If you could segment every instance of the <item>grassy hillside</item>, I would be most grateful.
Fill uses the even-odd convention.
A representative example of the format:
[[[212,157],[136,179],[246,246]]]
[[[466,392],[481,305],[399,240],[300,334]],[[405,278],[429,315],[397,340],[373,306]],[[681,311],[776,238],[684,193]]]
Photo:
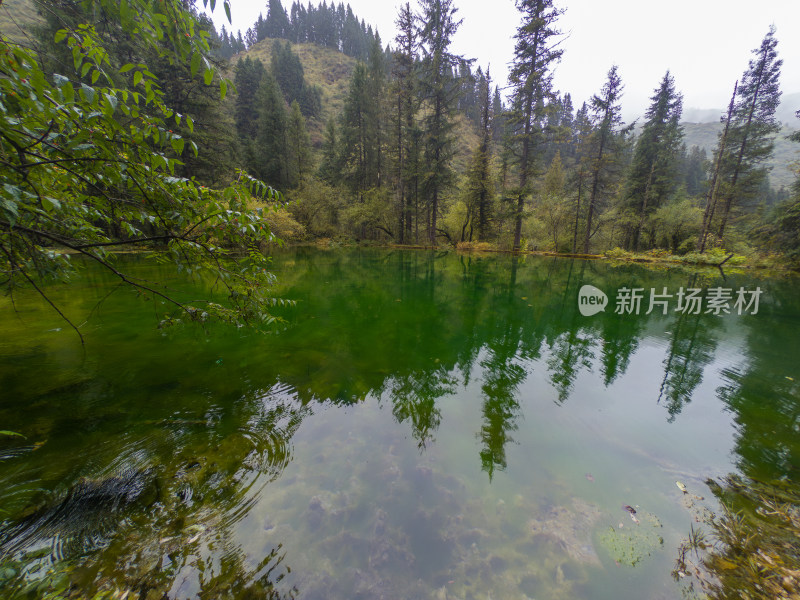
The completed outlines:
[[[303,67],[306,81],[322,89],[322,115],[317,119],[311,119],[308,123],[313,145],[318,148],[322,143],[325,124],[329,118],[336,117],[342,112],[349,85],[349,81],[356,64],[356,60],[337,51],[312,44],[293,44],[292,49],[299,57]],[[245,51],[231,58],[231,68],[241,58],[248,57],[261,60],[265,67],[269,69],[274,39],[266,38]]]
[[[767,167],[771,167],[770,178],[771,185],[776,189],[782,186],[790,186],[796,177],[796,166],[792,165],[800,160],[800,144],[789,141],[787,136],[797,130],[784,125],[780,132],[776,135],[774,152],[771,158],[767,163]],[[683,123],[685,135],[685,142],[688,149],[695,145],[706,150],[709,160],[716,150],[718,135],[723,125],[717,121],[713,123]]]
[[[39,13],[34,0],[3,0],[0,6],[0,32],[14,42],[26,45],[30,45],[31,41],[29,37],[32,27],[44,21]]]

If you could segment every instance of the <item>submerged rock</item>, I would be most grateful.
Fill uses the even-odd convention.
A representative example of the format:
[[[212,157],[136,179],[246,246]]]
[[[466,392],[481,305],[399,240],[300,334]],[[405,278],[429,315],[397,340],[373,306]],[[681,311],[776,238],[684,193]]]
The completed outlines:
[[[531,519],[528,524],[531,533],[538,535],[544,534],[557,541],[570,557],[580,562],[593,565],[600,565],[599,559],[592,542],[592,532],[601,515],[599,508],[576,498],[571,507],[560,506],[551,508],[538,518]]]

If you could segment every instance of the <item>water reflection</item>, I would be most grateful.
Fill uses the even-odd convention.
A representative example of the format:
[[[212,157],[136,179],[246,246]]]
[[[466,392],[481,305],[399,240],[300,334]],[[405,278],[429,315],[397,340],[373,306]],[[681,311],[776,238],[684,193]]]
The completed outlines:
[[[798,345],[793,336],[800,311],[794,282],[762,281],[762,307],[758,316],[663,313],[620,315],[610,309],[588,318],[578,312],[577,292],[586,283],[612,294],[625,285],[660,289],[719,285],[719,275],[645,271],[629,266],[614,268],[586,261],[404,252],[342,251],[328,254],[299,248],[275,260],[283,295],[298,300],[298,307],[283,314],[290,327],[278,334],[180,329],[162,334],[151,330],[151,318],[118,292],[93,319],[87,358],[76,355],[73,338],[30,337],[4,322],[15,337],[1,349],[0,387],[7,391],[0,409],[2,428],[24,432],[28,440],[0,439],[0,503],[4,508],[0,549],[17,571],[0,584],[13,591],[26,579],[23,564],[42,573],[61,560],[80,566],[69,584],[85,593],[105,587],[182,597],[265,597],[343,597],[360,588],[366,598],[399,591],[403,582],[417,581],[421,597],[448,583],[458,573],[471,583],[504,572],[507,590],[591,597],[588,569],[601,565],[589,532],[603,520],[619,521],[596,502],[557,499],[576,495],[557,475],[574,467],[541,452],[527,474],[554,489],[542,493],[515,480],[507,501],[480,508],[469,494],[488,493],[465,473],[449,474],[425,463],[452,445],[499,490],[498,474],[520,471],[518,445],[532,453],[531,426],[546,444],[547,421],[586,413],[588,400],[636,379],[638,396],[621,414],[653,414],[676,427],[689,403],[710,402],[700,394],[705,380],[723,380],[715,394],[737,421],[734,453],[746,477],[796,480],[798,469]],[[343,460],[367,430],[331,432],[334,411],[368,404],[373,398],[413,440],[417,458],[381,454],[385,448],[401,448],[402,440],[359,442],[373,464],[360,473],[356,458]],[[287,491],[286,520],[299,519],[301,538],[265,517],[259,525],[269,540],[256,545],[242,534],[280,483]],[[336,575],[301,577],[284,545],[315,540],[317,555],[327,556]],[[304,422],[314,423],[329,449],[316,465],[294,465],[295,439]],[[107,293],[110,282],[92,271],[85,296],[64,299],[73,311],[86,313]],[[497,547],[486,558],[470,552],[505,527],[514,551]],[[531,552],[548,558],[552,582],[521,566],[519,557]],[[473,396],[477,418],[452,441],[447,419],[471,410]],[[661,469],[675,468],[641,447],[634,450]],[[580,430],[597,441],[628,430],[625,422],[610,433]],[[659,355],[636,371],[630,365],[649,352]],[[751,285],[746,277],[732,274],[725,286]],[[575,465],[581,485],[592,487],[583,467]],[[388,510],[401,504],[411,507],[406,515]],[[386,423],[375,421],[376,435],[383,436]],[[37,560],[21,557],[39,550]],[[308,475],[289,474],[294,466]]]

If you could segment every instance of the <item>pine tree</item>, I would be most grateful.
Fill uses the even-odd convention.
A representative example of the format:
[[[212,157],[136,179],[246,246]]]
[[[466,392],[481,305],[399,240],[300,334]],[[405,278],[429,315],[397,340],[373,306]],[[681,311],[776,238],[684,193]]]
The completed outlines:
[[[490,87],[491,81],[489,74],[484,76],[479,67],[477,72],[478,106],[481,117],[480,122],[480,128],[481,140],[472,157],[467,174],[467,196],[469,200],[468,205],[472,210],[468,210],[469,216],[475,213],[473,220],[477,226],[479,241],[486,241],[491,238],[492,204],[494,196],[494,187],[491,169],[491,147],[492,121]],[[462,241],[466,238],[462,230]]]
[[[241,138],[253,138],[257,130],[258,113],[256,106],[257,93],[265,73],[263,65],[259,59],[251,59],[249,56],[243,59],[239,59],[236,65],[234,73],[234,82],[237,90],[237,94],[235,102],[234,115],[237,132]]]
[[[591,135],[593,130],[587,105],[585,101],[575,115],[573,130],[573,155],[576,163],[575,176],[575,215],[573,232],[572,253],[576,253],[578,248],[578,237],[580,226],[582,203],[587,192],[590,169],[590,163],[589,156]]]
[[[550,96],[552,85],[552,68],[564,52],[556,46],[556,38],[561,34],[555,27],[555,22],[564,10],[554,8],[552,0],[517,0],[517,8],[523,13],[522,22],[517,31],[514,60],[509,76],[509,80],[514,89],[513,100],[513,118],[517,131],[517,139],[521,146],[519,161],[519,185],[515,218],[515,228],[513,250],[520,250],[522,222],[525,198],[530,192],[532,169],[536,162],[533,153],[537,138],[542,135],[538,122],[543,116],[546,99]]]
[[[368,86],[368,72],[364,63],[358,62],[355,67],[341,118],[341,131],[340,162],[343,168],[342,175],[346,183],[355,191],[365,191],[369,186],[368,159],[368,132],[367,128],[368,114],[371,110]]]
[[[267,0],[268,13],[264,25],[264,37],[275,38],[289,38],[292,32],[290,23],[286,12],[280,0]]]
[[[302,114],[299,104],[296,100],[291,103],[287,127],[287,172],[289,187],[297,187],[311,170],[311,145],[305,119]]]
[[[624,204],[634,214],[634,221],[628,235],[627,246],[635,251],[639,249],[641,233],[646,217],[667,201],[676,188],[677,159],[683,136],[683,130],[679,123],[682,112],[682,95],[676,91],[673,77],[668,70],[651,98],[652,103],[645,114],[645,123],[635,146],[633,158],[626,185]]]
[[[693,197],[698,196],[703,193],[706,178],[707,164],[707,158],[705,150],[695,145],[689,150],[684,159],[684,163],[682,169],[682,178],[688,195]]]
[[[373,41],[371,45],[368,72],[367,91],[370,101],[367,116],[367,138],[369,143],[368,152],[370,179],[370,187],[382,187],[384,176],[384,158],[383,154],[384,136],[384,116],[386,111],[384,107],[386,80],[386,72],[385,59],[379,35]]]
[[[422,12],[418,18],[422,25],[419,31],[419,37],[424,54],[420,85],[423,97],[428,105],[424,125],[426,171],[423,184],[428,200],[428,217],[427,238],[431,245],[436,245],[437,221],[441,194],[453,179],[452,159],[455,153],[454,123],[452,113],[458,97],[459,87],[452,85],[452,69],[465,59],[448,52],[451,41],[462,21],[454,19],[457,10],[453,5],[453,0],[420,0]]]
[[[339,161],[340,153],[335,119],[331,119],[327,122],[322,149],[322,160],[318,172],[319,177],[329,184],[333,184],[339,181],[341,176],[341,165]]]
[[[262,180],[279,189],[285,189],[289,183],[286,155],[287,141],[286,137],[287,129],[287,120],[285,103],[277,82],[271,73],[265,73],[257,95],[257,103],[259,118],[256,139],[255,172]]]
[[[591,97],[591,107],[595,129],[592,138],[591,172],[590,170],[591,185],[588,203],[583,253],[589,254],[590,241],[595,232],[592,228],[594,218],[599,210],[604,193],[611,185],[615,176],[618,176],[621,148],[624,137],[630,129],[622,129],[621,107],[619,103],[622,94],[623,86],[615,64],[609,71],[607,80],[602,89],[601,94]]]
[[[394,40],[397,48],[394,54],[392,64],[394,107],[393,106],[394,121],[393,130],[398,198],[398,242],[402,244],[410,241],[412,226],[411,203],[416,177],[416,173],[412,166],[412,141],[415,129],[416,96],[415,62],[417,54],[416,32],[414,25],[414,16],[408,2],[400,8],[396,22],[398,33]]]
[[[771,155],[774,145],[774,134],[779,131],[780,125],[775,119],[775,113],[780,101],[781,92],[779,86],[780,69],[783,61],[777,58],[775,28],[771,26],[760,46],[753,51],[754,56],[743,76],[739,86],[727,148],[723,160],[726,185],[718,234],[719,239],[723,238],[732,206],[741,205],[757,191],[759,183],[766,177],[766,169],[758,166]]]

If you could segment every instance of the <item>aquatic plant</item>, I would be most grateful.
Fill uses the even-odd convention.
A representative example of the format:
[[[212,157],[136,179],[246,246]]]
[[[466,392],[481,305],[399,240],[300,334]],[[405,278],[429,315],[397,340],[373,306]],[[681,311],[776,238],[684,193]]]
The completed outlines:
[[[673,576],[676,580],[689,578],[688,591],[700,591],[712,600],[743,599],[800,599],[800,491],[788,481],[763,482],[731,475],[720,484],[712,481],[707,482],[721,502],[721,509],[703,519],[708,529],[708,535],[692,526],[688,539],[680,544]]]

